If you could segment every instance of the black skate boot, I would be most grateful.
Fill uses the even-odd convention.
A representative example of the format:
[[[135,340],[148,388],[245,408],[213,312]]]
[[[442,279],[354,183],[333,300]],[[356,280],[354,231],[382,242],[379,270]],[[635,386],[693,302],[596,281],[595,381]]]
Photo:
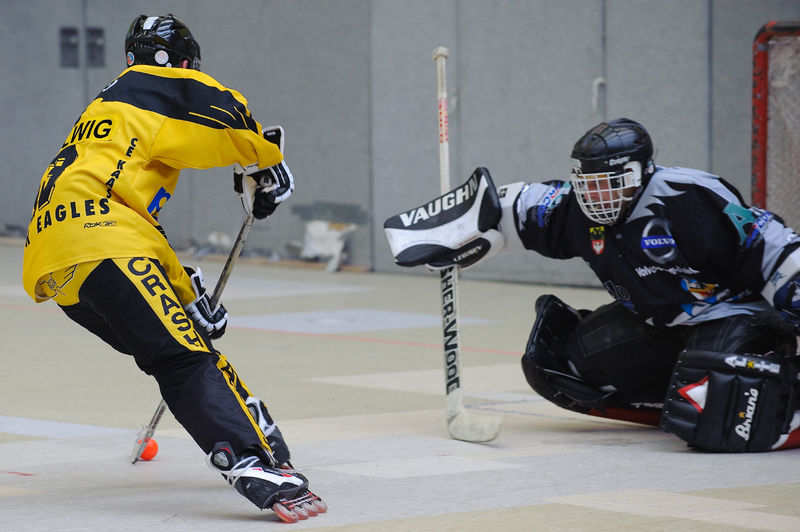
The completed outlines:
[[[256,397],[250,395],[245,402],[251,414],[258,424],[262,432],[265,436],[271,449],[273,458],[279,468],[291,473],[297,473],[290,461],[290,452],[279,429],[271,417],[264,403]],[[294,501],[301,503],[310,516],[326,512],[327,504],[318,496],[306,488],[301,489]]]
[[[307,490],[308,482],[304,476],[290,469],[272,467],[256,452],[236,456],[228,442],[218,442],[207,457],[207,463],[210,468],[220,471],[225,480],[260,509],[272,509],[281,520],[291,523],[306,519],[324,511],[328,507],[320,508],[315,501],[320,499]]]
[[[261,400],[253,396],[249,396],[245,402],[248,409],[266,438],[271,450],[276,463],[282,464],[290,462],[290,452],[279,429],[269,414],[266,407]]]

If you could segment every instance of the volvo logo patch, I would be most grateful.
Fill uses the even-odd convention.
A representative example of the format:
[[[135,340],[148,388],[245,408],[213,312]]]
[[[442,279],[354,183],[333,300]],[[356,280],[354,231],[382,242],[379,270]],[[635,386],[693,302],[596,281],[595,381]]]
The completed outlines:
[[[669,230],[667,222],[660,219],[654,218],[648,222],[643,231],[641,241],[641,247],[646,256],[658,264],[665,264],[675,259],[677,252],[676,243]]]

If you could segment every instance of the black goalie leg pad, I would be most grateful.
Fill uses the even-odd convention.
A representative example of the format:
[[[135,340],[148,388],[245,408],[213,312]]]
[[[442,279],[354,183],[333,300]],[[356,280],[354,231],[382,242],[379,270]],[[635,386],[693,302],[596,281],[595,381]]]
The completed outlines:
[[[690,446],[710,451],[733,452],[749,452],[766,451],[781,447],[797,426],[796,412],[800,406],[797,396],[800,392],[799,367],[796,361],[771,353],[764,355],[742,355],[703,350],[685,350],[679,357],[673,373],[664,404],[661,427],[687,442]]]
[[[563,408],[584,414],[595,408],[601,408],[609,394],[599,390],[586,383],[570,368],[567,358],[560,352],[565,338],[574,331],[580,319],[578,312],[553,295],[543,295],[538,298],[535,305],[537,316],[521,361],[523,372],[529,385],[542,397]]]

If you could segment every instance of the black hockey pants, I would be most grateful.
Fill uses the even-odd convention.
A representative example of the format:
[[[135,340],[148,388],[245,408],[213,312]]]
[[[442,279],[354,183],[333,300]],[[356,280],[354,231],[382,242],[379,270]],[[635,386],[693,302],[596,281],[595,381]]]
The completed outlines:
[[[157,380],[162,396],[175,417],[207,455],[216,442],[229,441],[237,454],[248,448],[270,449],[269,445],[245,404],[249,392],[225,357],[214,349],[204,331],[198,330],[185,312],[158,261],[146,258],[103,259],[86,278],[78,292],[79,300],[77,304],[61,307],[67,316],[99,337],[118,351],[132,356],[139,367]]]

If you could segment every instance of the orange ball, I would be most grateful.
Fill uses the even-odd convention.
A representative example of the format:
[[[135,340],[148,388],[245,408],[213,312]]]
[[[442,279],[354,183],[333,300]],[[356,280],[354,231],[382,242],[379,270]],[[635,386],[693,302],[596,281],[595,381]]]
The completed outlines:
[[[140,456],[140,459],[146,461],[152,460],[157,455],[158,449],[158,443],[152,438],[147,441],[147,443]],[[140,439],[137,443],[141,443]]]

